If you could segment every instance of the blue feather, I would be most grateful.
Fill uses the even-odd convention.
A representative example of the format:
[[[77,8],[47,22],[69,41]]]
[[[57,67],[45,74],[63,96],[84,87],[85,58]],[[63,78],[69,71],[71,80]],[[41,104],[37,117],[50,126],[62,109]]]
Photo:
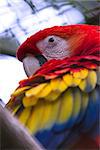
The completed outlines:
[[[96,87],[96,89],[90,93],[90,95],[88,107],[86,111],[86,113],[84,117],[82,125],[82,129],[83,131],[87,131],[91,129],[97,121],[98,119],[99,121],[99,117],[100,103],[100,98],[99,89],[98,91]]]

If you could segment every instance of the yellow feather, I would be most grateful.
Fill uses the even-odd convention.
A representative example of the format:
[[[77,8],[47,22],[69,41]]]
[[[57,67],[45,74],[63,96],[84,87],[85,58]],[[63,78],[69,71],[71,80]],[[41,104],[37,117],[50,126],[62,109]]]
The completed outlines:
[[[81,80],[80,78],[76,78],[72,76],[74,75],[70,74],[67,74],[63,76],[63,79],[67,86],[72,86],[73,87],[79,85],[79,84]]]
[[[36,96],[47,84],[48,83],[43,83],[41,84],[37,85],[39,86],[34,87],[27,91],[25,92],[27,93],[25,93],[27,97],[30,96]]]
[[[67,86],[63,80],[62,78],[55,78],[57,79],[52,79],[50,82],[51,87],[53,91],[63,92],[67,87]]]
[[[87,83],[85,79],[81,81],[79,85],[80,89],[83,91],[85,91],[87,84]]]
[[[56,101],[52,102],[51,101],[52,108],[51,115],[50,113],[50,118],[49,118],[47,127],[49,127],[53,125],[56,121],[59,113],[60,103],[61,105],[61,99],[59,97]]]
[[[66,91],[65,92],[61,98],[61,106],[59,114],[57,121],[59,123],[64,123],[65,122],[71,117],[73,109],[73,98],[72,91],[73,90],[69,89]]]
[[[87,77],[88,75],[88,70],[87,69],[83,69],[80,71],[80,75],[81,79],[83,79]]]
[[[48,125],[49,120],[51,123],[50,119],[51,120],[50,116],[51,117],[50,113],[51,114],[52,109],[52,105],[49,103],[45,103],[44,101],[44,107],[43,105],[44,109],[43,107],[44,110],[42,118],[42,121],[40,125],[40,129],[43,129],[47,127]]]
[[[55,102],[48,102],[44,103],[44,112],[42,121],[40,127],[41,129],[45,129],[50,128],[53,124],[54,126],[54,124],[56,121],[58,114],[59,110],[60,100],[59,99]]]
[[[96,84],[97,80],[96,72],[94,71],[89,71],[88,78],[87,76],[88,84],[89,82],[92,86],[94,88]]]
[[[12,95],[15,96],[21,95],[19,94],[26,92],[24,91],[30,88],[30,86],[24,86],[26,87],[18,88],[18,89],[14,91]]]
[[[60,83],[60,78],[54,78],[56,79],[52,79],[50,82],[50,83],[52,90],[54,90],[55,91],[56,89],[57,91]]]
[[[77,78],[73,78],[73,84],[72,85],[73,87],[79,85],[81,81],[81,79]]]
[[[70,72],[72,73],[74,78],[80,78],[80,71],[76,71],[78,72]]]
[[[71,86],[73,83],[73,76],[70,74],[65,74],[63,77],[64,82],[69,86]]]
[[[27,97],[25,96],[22,101],[25,108],[26,107],[32,106],[36,104],[38,100],[37,98],[33,96]]]
[[[64,79],[61,79],[59,85],[58,89],[61,91],[59,92],[61,92],[65,91],[68,87],[63,80]]]
[[[45,99],[50,101],[54,101],[55,100],[59,97],[62,92],[66,90],[68,86],[67,86],[63,80],[64,79],[59,78],[53,79],[50,81],[51,88],[52,90],[48,95],[47,93]]]
[[[88,75],[88,70],[87,69],[83,69],[77,72],[75,72],[73,73],[73,77],[77,78],[82,79],[86,78]]]
[[[50,103],[45,103],[44,101],[44,107],[43,105],[44,109],[44,112],[42,117],[42,121],[40,125],[40,129],[42,129],[46,126],[47,126],[49,119],[51,119],[50,116],[52,109],[52,107]]]
[[[74,92],[73,95],[74,93],[73,97],[74,95],[74,106],[72,115],[73,117],[78,115],[80,111],[81,107],[81,97],[82,99],[81,94],[81,90],[80,92],[79,88],[75,88],[73,92]]]
[[[25,125],[28,119],[31,112],[31,107],[28,107],[24,109],[23,110],[19,117],[18,118],[21,123]]]
[[[80,113],[78,118],[77,123],[79,123],[83,117],[84,113],[85,113],[87,108],[88,108],[89,98],[89,97],[88,93],[86,93],[82,91],[81,92],[81,106]]]
[[[81,81],[79,85],[80,89],[84,91],[89,92],[95,88],[97,80],[96,72],[94,71],[89,71],[87,78]]]
[[[60,95],[60,92],[56,91],[53,91],[45,97],[45,100],[51,101],[55,101]]]
[[[34,107],[33,108],[30,116],[29,117],[29,118],[26,125],[29,130],[29,131],[31,134],[35,134],[36,132],[40,130],[40,126],[43,118],[44,110],[44,105],[42,101],[41,102],[39,101],[37,105]]]
[[[52,89],[51,88],[50,83],[49,83],[35,96],[39,98],[44,98],[50,93]]]

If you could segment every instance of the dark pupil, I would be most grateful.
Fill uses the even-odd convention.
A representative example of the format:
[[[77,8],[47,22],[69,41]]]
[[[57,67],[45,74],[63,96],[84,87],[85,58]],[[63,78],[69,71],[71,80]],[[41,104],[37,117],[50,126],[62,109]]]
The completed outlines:
[[[49,41],[50,42],[54,42],[54,38],[53,37],[49,38],[48,42]]]

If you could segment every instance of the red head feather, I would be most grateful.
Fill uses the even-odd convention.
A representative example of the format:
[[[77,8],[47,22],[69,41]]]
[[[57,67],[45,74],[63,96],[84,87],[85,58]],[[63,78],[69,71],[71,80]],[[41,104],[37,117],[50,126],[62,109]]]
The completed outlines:
[[[99,26],[87,25],[83,24],[85,25],[78,25],[60,26],[56,26],[42,30],[38,32],[30,37],[19,47],[17,51],[17,55],[18,59],[22,61],[22,60],[28,52],[34,55],[41,54],[41,51],[36,47],[36,43],[41,40],[50,35],[54,35],[59,36],[69,41],[70,45],[70,50],[72,51],[72,55],[98,55],[99,39]]]

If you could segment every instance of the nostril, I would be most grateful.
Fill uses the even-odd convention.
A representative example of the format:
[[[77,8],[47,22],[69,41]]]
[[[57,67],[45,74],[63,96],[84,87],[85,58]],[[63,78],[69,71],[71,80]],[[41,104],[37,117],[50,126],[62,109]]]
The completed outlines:
[[[53,37],[49,38],[48,42],[49,41],[50,42],[54,42],[54,38]]]

